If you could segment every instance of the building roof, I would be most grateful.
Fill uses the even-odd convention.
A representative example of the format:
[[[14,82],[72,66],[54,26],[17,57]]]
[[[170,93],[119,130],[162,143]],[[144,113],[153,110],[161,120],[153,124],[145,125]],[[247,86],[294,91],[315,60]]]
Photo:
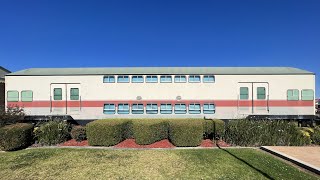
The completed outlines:
[[[301,74],[313,74],[315,73],[304,70],[296,68],[288,67],[110,67],[106,68],[35,68],[27,69],[8,74],[7,76],[47,76],[82,75],[95,75],[118,74],[203,74],[226,75],[278,75]]]
[[[1,66],[0,67],[0,82],[4,82],[5,76],[7,74],[12,72],[6,69]]]

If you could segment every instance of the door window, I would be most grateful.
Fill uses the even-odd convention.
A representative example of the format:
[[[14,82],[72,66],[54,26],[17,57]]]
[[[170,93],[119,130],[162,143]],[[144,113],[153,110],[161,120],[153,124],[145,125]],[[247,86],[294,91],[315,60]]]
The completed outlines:
[[[257,87],[257,99],[266,99],[266,91],[265,87]]]
[[[54,100],[62,100],[62,88],[54,88]]]
[[[240,100],[245,100],[249,99],[248,87],[240,87]]]
[[[70,100],[79,100],[79,89],[77,88],[71,88],[70,91]]]

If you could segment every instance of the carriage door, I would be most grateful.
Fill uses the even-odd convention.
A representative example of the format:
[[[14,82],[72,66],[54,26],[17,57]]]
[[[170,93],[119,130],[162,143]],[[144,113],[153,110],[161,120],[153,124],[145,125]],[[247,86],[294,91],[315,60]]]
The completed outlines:
[[[244,116],[252,114],[252,83],[243,82],[239,82],[238,84],[237,93],[238,91],[237,98],[237,106],[239,116],[246,115]],[[240,116],[239,118],[241,118]]]
[[[269,112],[269,85],[268,83],[264,83],[256,82],[254,83],[253,84],[253,114],[259,115],[268,114]]]
[[[66,88],[66,84],[51,84],[50,91],[50,112],[54,115],[65,115],[67,112],[67,98],[66,100],[67,95]]]
[[[81,109],[81,103],[80,88],[80,84],[51,84],[50,101],[50,112],[54,115],[65,115],[67,114],[74,115],[79,113]]]
[[[80,88],[80,84],[67,84],[66,89],[67,87],[67,114],[74,115],[79,114],[81,109],[81,103]]]

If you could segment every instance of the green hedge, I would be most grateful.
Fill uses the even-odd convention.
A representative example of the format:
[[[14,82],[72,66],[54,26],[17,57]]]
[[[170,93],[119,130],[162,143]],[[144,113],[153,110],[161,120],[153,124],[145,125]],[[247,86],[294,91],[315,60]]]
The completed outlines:
[[[217,119],[213,119],[215,120],[205,120],[204,123],[204,137],[207,138],[213,139],[214,135],[216,135],[216,139],[217,138],[219,139],[223,137],[224,133],[224,125],[225,127],[224,121]]]
[[[204,125],[204,120],[202,119],[179,119],[175,120],[169,120],[169,139],[175,146],[182,147],[194,147],[200,145],[202,140],[203,140]]]
[[[147,120],[142,120],[136,121],[138,120],[133,121],[133,135],[137,144],[144,145],[151,144],[158,141],[168,138],[168,123],[162,120],[156,120],[151,119]]]
[[[33,126],[32,124],[22,123],[18,123],[16,124],[8,125],[1,128],[0,129],[0,149],[5,151],[9,151],[16,150],[27,147],[33,143],[33,138],[32,134],[33,130]]]
[[[297,146],[310,144],[310,138],[305,137],[297,127],[294,123],[282,120],[247,120],[233,120],[229,122],[226,129],[225,138],[226,142],[236,145],[245,146]]]
[[[124,140],[129,135],[125,133],[128,126],[129,120],[117,119],[112,119],[108,120],[98,120],[91,122],[87,124],[86,129],[87,137],[89,145],[94,146],[112,146],[117,144]]]

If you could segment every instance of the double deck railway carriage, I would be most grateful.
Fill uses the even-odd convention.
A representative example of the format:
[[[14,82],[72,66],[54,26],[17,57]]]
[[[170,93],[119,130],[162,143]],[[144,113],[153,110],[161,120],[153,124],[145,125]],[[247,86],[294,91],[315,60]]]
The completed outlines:
[[[315,73],[291,67],[151,67],[123,68],[35,68],[23,70],[6,75],[6,105],[11,106],[17,105],[24,108],[29,118],[36,118],[52,116],[66,117],[78,120],[90,120],[108,118],[203,118],[234,119],[248,117],[295,119],[312,119],[315,115],[314,103]]]

